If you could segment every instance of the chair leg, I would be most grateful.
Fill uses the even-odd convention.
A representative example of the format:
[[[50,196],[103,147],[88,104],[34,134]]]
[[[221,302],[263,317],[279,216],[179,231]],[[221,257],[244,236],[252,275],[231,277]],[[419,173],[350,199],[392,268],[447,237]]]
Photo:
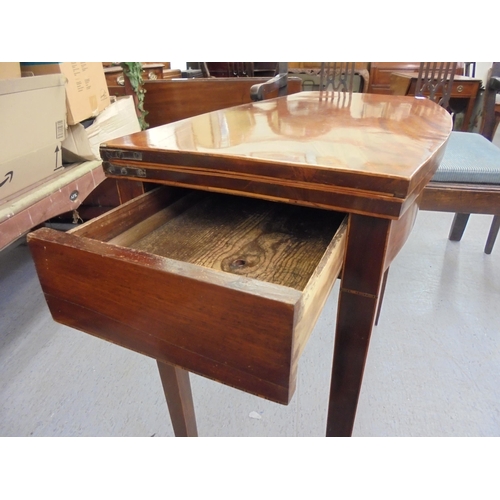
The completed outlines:
[[[452,224],[449,235],[449,240],[454,241],[460,241],[462,237],[468,221],[470,214],[456,213],[454,218]]]
[[[500,215],[495,215],[492,222],[487,240],[484,251],[487,254],[491,254],[496,238],[500,228]]]

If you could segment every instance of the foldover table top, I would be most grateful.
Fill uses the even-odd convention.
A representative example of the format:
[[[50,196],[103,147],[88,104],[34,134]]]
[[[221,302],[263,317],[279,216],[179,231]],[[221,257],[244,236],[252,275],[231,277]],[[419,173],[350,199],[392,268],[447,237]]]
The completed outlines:
[[[366,94],[339,95],[332,97],[325,92],[307,92],[207,113],[107,142],[101,149],[105,172],[109,175],[231,193],[395,219],[399,218],[434,173],[452,127],[451,116],[435,103],[413,97]]]

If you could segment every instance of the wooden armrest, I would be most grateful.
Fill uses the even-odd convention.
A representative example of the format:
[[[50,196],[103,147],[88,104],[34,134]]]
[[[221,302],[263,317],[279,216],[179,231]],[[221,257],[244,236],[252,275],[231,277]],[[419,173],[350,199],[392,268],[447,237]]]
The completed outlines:
[[[256,84],[251,87],[250,92],[251,97],[252,101],[259,101],[264,100],[269,98],[271,94],[278,92],[278,95],[286,95],[286,88],[288,80],[288,76],[287,72],[282,74],[279,74],[266,82],[261,84]],[[282,89],[285,89],[283,93]]]

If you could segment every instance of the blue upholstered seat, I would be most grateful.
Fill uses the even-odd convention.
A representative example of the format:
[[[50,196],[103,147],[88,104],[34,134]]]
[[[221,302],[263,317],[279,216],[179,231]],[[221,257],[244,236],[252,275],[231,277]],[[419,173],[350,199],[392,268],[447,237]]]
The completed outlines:
[[[443,159],[436,173],[432,179],[435,182],[467,183],[476,184],[493,184],[500,185],[500,148],[495,145],[481,135],[476,133],[462,132],[454,131],[450,135]]]

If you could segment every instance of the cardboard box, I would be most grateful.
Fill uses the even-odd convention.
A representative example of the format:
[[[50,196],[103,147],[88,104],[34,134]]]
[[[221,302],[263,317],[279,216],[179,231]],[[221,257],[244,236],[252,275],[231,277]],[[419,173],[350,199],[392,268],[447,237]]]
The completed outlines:
[[[63,171],[62,162],[62,142],[66,134],[65,78],[60,74],[34,77],[0,80],[0,203],[8,197],[52,175],[59,170]]]
[[[20,63],[18,62],[0,62],[0,79],[20,78],[21,74]]]
[[[69,126],[67,130],[67,138],[62,142],[63,161],[71,162],[97,160],[101,160],[99,150],[100,144],[112,139],[137,132],[141,130],[135,107],[134,101],[132,96],[126,96],[120,98],[105,109],[94,121],[90,126],[86,128],[81,124]]]
[[[110,98],[103,67],[101,62],[74,62],[52,63],[31,63],[21,62],[21,68],[23,76],[35,75],[62,74],[67,78],[66,88],[67,100],[67,121],[70,126],[92,117],[96,117],[102,111],[110,104]]]

